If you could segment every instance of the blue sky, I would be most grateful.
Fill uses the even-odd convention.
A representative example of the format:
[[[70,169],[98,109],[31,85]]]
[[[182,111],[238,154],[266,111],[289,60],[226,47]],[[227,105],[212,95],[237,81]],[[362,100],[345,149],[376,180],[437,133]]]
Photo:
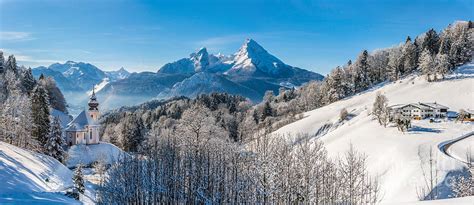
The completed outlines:
[[[339,1],[283,0],[265,1],[256,0],[226,1],[139,1],[103,0],[94,1],[42,0],[0,0],[0,49],[9,54],[15,54],[20,64],[32,67],[70,60],[90,62],[105,70],[114,70],[123,67],[131,71],[155,71],[164,64],[185,57],[201,47],[207,47],[211,53],[231,54],[237,51],[246,38],[252,38],[273,54],[288,64],[322,73],[326,73],[335,66],[343,64],[349,59],[354,59],[362,49],[372,50],[392,46],[404,41],[407,35],[415,36],[431,28],[439,30],[456,20],[472,20],[474,16],[474,0],[430,1],[406,0],[398,1]]]

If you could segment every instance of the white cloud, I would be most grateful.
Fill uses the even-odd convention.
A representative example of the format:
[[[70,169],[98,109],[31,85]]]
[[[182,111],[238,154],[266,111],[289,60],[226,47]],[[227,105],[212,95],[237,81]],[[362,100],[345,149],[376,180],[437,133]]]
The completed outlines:
[[[1,50],[3,52],[5,57],[9,56],[10,55],[14,55],[16,60],[19,65],[23,65],[29,67],[35,67],[40,66],[47,65],[58,62],[63,62],[63,60],[40,59],[35,58],[31,56],[15,50],[4,48],[0,48],[0,52]]]
[[[32,40],[34,39],[31,34],[32,33],[26,32],[17,32],[11,31],[3,32],[4,31],[0,32],[0,41],[19,41]]]

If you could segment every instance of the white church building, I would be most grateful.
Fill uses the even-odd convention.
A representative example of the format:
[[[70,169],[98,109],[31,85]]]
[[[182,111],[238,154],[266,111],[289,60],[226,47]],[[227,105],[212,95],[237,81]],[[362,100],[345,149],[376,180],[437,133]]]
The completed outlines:
[[[88,103],[88,110],[83,111],[75,118],[70,122],[65,130],[65,134],[66,140],[67,145],[70,146],[78,144],[99,144],[99,133],[100,125],[98,122],[98,120],[100,113],[98,109],[99,104],[95,95],[94,89],[93,92]]]

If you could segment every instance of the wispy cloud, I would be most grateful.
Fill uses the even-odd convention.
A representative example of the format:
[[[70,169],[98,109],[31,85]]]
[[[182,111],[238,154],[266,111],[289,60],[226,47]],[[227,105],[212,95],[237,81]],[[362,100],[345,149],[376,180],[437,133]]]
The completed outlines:
[[[8,31],[4,31],[0,32],[0,41],[21,41],[32,40],[34,39],[31,34],[32,33],[26,32]]]
[[[15,50],[4,48],[0,48],[0,52],[1,50],[4,54],[4,56],[14,55],[17,61],[20,65],[23,65],[33,67],[55,63],[59,62],[63,62],[63,60],[44,59],[40,58],[36,58],[34,57]]]

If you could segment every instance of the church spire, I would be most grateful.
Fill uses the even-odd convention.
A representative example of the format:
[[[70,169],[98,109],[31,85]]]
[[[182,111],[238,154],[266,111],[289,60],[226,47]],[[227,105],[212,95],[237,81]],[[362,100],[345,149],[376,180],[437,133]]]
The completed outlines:
[[[89,104],[89,110],[98,110],[98,106],[99,104],[96,97],[95,92],[95,85],[93,85],[92,94],[89,101],[88,106]]]

